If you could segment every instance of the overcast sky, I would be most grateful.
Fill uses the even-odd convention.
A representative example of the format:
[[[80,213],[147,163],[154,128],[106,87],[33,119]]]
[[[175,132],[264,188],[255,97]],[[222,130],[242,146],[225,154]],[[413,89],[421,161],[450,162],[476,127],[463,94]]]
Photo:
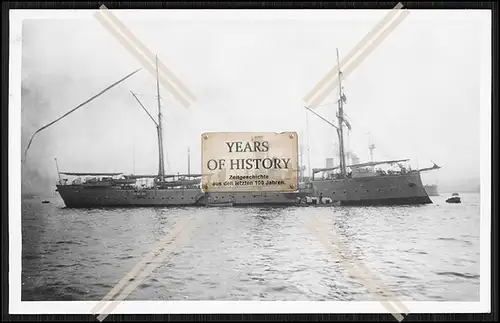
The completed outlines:
[[[324,167],[326,158],[332,156],[337,138],[333,128],[313,115],[309,114],[309,146],[307,146],[306,115],[302,98],[335,64],[337,47],[342,59],[383,16],[387,11],[317,11],[285,13],[255,12],[226,13],[219,11],[135,15],[116,13],[135,35],[170,68],[197,97],[197,102],[186,110],[164,88],[160,88],[164,118],[164,140],[167,172],[187,172],[187,148],[191,147],[191,172],[201,172],[201,133],[207,131],[298,131],[304,146],[304,158],[306,165],[308,147],[312,167]],[[352,126],[349,144],[364,162],[369,159],[368,132],[376,146],[375,159],[410,158],[421,167],[431,166],[431,159],[444,168],[431,176],[439,180],[479,178],[479,133],[481,29],[483,16],[465,11],[413,11],[347,78],[344,85],[347,102],[345,110]],[[23,99],[22,103],[23,149],[35,130],[58,117],[141,65],[96,19],[78,19],[24,20],[22,39],[22,67]],[[153,174],[157,172],[157,139],[154,125],[128,91],[134,91],[155,118],[157,111],[155,79],[144,69],[131,78],[35,137],[26,166],[55,178],[54,156],[58,158],[60,171],[133,172]],[[318,107],[317,112],[331,119],[335,116],[336,105]],[[334,102],[332,94],[324,102]]]

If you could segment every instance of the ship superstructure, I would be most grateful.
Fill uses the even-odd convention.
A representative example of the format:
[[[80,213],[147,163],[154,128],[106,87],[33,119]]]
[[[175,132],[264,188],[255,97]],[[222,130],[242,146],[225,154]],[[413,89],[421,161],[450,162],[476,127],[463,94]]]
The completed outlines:
[[[339,82],[337,124],[332,123],[306,106],[307,109],[327,123],[336,128],[339,142],[338,148],[339,152],[338,166],[319,169],[314,169],[311,184],[308,188],[310,194],[330,199],[340,205],[394,205],[417,204],[428,204],[432,203],[422,183],[420,172],[441,168],[435,164],[433,167],[417,170],[413,170],[407,165],[408,159],[373,162],[373,153],[374,145],[370,144],[369,148],[372,156],[372,162],[346,165],[346,153],[344,147],[344,127],[351,128],[351,124],[344,119],[344,106],[346,99],[342,85],[342,75],[339,62],[339,54],[337,49],[338,76]]]

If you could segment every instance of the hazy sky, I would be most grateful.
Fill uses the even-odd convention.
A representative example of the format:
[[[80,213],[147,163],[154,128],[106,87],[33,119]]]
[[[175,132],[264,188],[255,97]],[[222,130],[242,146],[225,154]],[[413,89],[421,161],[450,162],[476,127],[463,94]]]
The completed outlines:
[[[201,172],[201,133],[207,131],[298,131],[304,146],[304,159],[307,165],[306,112],[301,98],[336,64],[336,47],[343,57],[385,15],[386,11],[335,12],[331,11],[301,13],[297,11],[280,16],[280,11],[260,12],[256,10],[249,14],[241,11],[240,15],[213,11],[183,14],[177,13],[131,15],[116,13],[135,35],[171,69],[198,98],[194,106],[186,109],[161,87],[167,172],[187,172],[187,148],[191,147],[191,172]],[[376,145],[375,159],[411,158],[422,167],[430,166],[432,160],[444,167],[432,177],[438,179],[479,178],[479,110],[481,30],[483,16],[465,11],[434,11],[412,11],[390,36],[349,75],[343,86],[348,100],[344,109],[353,127],[349,142],[363,162],[369,159],[367,131]],[[35,130],[58,117],[141,65],[96,19],[32,19],[23,21],[22,50],[23,99],[22,103],[23,149]],[[26,167],[56,179],[54,156],[58,159],[61,171],[133,172],[153,174],[157,172],[157,139],[154,125],[128,91],[134,91],[152,114],[157,115],[155,79],[145,69],[34,138]],[[333,127],[309,113],[309,147],[312,167],[324,167],[326,157],[332,156],[337,139]],[[315,111],[331,119],[335,116],[336,105],[325,105]],[[332,94],[324,102],[333,102],[335,98]]]

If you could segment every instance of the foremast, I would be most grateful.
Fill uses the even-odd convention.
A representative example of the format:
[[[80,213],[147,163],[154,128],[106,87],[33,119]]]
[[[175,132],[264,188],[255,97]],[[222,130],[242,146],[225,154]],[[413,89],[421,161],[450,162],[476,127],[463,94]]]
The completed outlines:
[[[346,177],[346,159],[344,145],[344,140],[343,129],[344,123],[350,130],[351,128],[350,124],[344,119],[343,105],[346,101],[346,98],[342,88],[342,73],[340,69],[339,54],[338,47],[337,49],[337,64],[339,84],[339,99],[337,100],[338,106],[338,110],[336,114],[338,119],[338,124],[336,125],[332,122],[318,114],[306,105],[305,108],[333,127],[336,129],[339,139],[339,166],[340,172],[342,177]]]
[[[159,83],[158,62],[158,58],[156,54],[156,79],[157,91],[158,113],[158,123],[157,130],[158,134],[159,154],[159,163],[158,176],[160,181],[164,181],[165,172],[164,165],[164,157],[163,142],[162,119],[161,107],[160,100]]]
[[[158,120],[156,121],[151,115],[136,95],[131,91],[131,93],[139,104],[148,115],[155,125],[157,130],[158,144],[158,177],[157,175],[159,181],[164,181],[165,177],[164,160],[163,135],[162,124],[162,116],[160,100],[159,83],[158,62],[158,58],[156,55],[156,85],[157,91],[158,113]]]
[[[339,165],[341,176],[344,177],[346,176],[346,162],[345,157],[343,129],[344,120],[343,105],[345,102],[345,96],[342,89],[342,73],[340,67],[339,54],[338,47],[336,51],[337,53],[337,64],[338,70],[339,88],[338,111],[337,115],[338,121],[338,126],[337,131],[339,139]]]

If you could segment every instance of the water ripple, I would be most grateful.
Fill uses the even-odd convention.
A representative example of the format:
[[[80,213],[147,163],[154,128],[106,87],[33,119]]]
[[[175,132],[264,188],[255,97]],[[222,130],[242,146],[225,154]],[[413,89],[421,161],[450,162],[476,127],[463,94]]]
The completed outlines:
[[[58,198],[52,198],[51,204],[42,204],[39,199],[23,199],[22,229],[23,241],[22,301],[41,300],[49,301],[80,300],[97,301],[106,295],[154,246],[184,215],[191,215],[196,226],[189,241],[179,247],[165,260],[151,260],[157,267],[152,275],[142,281],[127,299],[136,300],[376,300],[348,269],[345,262],[354,259],[371,269],[387,288],[404,300],[439,301],[479,301],[479,195],[462,194],[464,203],[460,205],[447,205],[442,197],[437,197],[432,205],[412,207],[278,208],[215,208],[191,209],[181,208],[99,209],[77,210],[65,209]],[[339,244],[332,242],[338,252],[330,253],[305,225],[312,216],[320,219]]]

